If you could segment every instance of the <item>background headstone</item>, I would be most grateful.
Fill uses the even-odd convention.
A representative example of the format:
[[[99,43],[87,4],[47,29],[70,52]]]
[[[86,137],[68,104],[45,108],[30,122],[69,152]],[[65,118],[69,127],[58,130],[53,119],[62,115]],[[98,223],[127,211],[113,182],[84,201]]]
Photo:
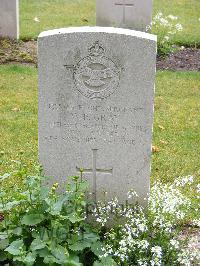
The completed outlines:
[[[110,199],[116,196],[123,203],[127,198],[127,192],[131,189],[135,189],[140,197],[140,202],[146,196],[149,190],[151,146],[153,115],[154,87],[156,52],[156,36],[148,34],[125,29],[93,27],[81,27],[48,31],[40,34],[38,41],[39,71],[39,153],[40,161],[43,165],[46,174],[54,177],[54,181],[65,182],[67,177],[79,174],[80,168],[84,168],[84,177],[89,181],[94,199]]]
[[[152,0],[96,0],[96,22],[97,26],[106,26],[126,28],[132,29],[140,31],[146,31],[146,27],[151,24],[152,14]]]
[[[0,0],[0,37],[8,37],[14,39],[18,39],[19,37],[19,5],[18,0]]]

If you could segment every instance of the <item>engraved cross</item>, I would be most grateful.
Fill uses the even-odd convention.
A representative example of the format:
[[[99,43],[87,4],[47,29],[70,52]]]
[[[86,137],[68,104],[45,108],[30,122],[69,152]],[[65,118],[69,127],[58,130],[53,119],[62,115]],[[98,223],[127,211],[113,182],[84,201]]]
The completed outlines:
[[[96,198],[97,184],[97,173],[109,174],[112,175],[113,173],[113,168],[107,169],[101,169],[97,168],[97,151],[99,150],[95,149],[92,149],[92,157],[93,159],[92,168],[88,169],[83,169],[83,172],[86,173],[92,173],[93,179],[93,187],[92,192],[95,203],[96,202]],[[77,171],[81,171],[81,168],[77,167],[76,166]]]
[[[115,6],[119,6],[123,8],[123,25],[125,25],[126,21],[126,8],[129,7],[133,7],[134,5],[133,1],[131,4],[130,0],[129,1],[127,0],[122,0],[120,1],[116,3],[115,2]]]

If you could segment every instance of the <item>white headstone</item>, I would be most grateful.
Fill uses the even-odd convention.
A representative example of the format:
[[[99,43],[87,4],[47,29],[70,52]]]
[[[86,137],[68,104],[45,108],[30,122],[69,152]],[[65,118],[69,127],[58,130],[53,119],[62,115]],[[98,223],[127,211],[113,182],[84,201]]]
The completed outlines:
[[[8,37],[14,39],[18,39],[19,37],[19,5],[18,0],[0,0],[0,37]]]
[[[149,190],[151,146],[153,115],[154,87],[156,52],[156,36],[125,29],[93,27],[80,27],[54,30],[41,33],[38,40],[39,72],[39,153],[40,161],[43,165],[46,174],[52,176],[60,183],[65,182],[68,176],[78,175],[81,168],[84,168],[84,176],[91,185],[91,191],[95,200],[105,198],[110,199],[116,196],[123,203],[127,198],[127,192],[131,189],[135,189],[140,197],[140,202],[146,196]]]
[[[103,26],[116,27],[127,28],[136,30],[141,31],[146,31],[146,27],[151,24],[152,14],[152,0],[96,0],[96,22],[97,26]]]

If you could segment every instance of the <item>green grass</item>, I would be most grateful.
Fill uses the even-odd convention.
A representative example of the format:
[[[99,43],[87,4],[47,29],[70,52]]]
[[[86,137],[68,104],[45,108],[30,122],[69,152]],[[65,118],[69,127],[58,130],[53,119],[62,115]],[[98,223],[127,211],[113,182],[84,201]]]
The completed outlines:
[[[152,163],[152,180],[162,179],[165,182],[173,180],[176,177],[191,174],[199,177],[200,171],[200,153],[199,110],[200,104],[199,100],[200,94],[200,74],[197,72],[169,72],[166,71],[157,73],[156,88],[155,113],[154,134],[153,144],[161,150],[153,154]],[[6,155],[2,156],[4,163],[19,158],[20,150],[24,150],[23,158],[28,165],[37,160],[37,155],[38,151],[37,144],[38,135],[37,122],[37,71],[34,67],[12,66],[0,66],[0,136],[0,151],[4,151]],[[0,173],[9,170],[9,165],[2,163]]]
[[[31,0],[20,0],[20,20],[21,38],[26,39],[37,38],[40,32],[50,29],[64,27],[72,26],[95,25],[95,0]],[[184,29],[183,32],[179,33],[174,37],[173,41],[178,44],[185,45],[193,45],[195,44],[200,45],[200,36],[199,32],[200,22],[199,20],[200,16],[200,0],[154,0],[154,14],[161,10],[166,15],[172,14],[179,17],[179,22],[183,25]],[[33,20],[36,16],[40,21],[39,23]]]
[[[0,151],[4,151],[5,155],[1,158],[5,162],[0,167],[1,168],[0,173],[11,168],[7,166],[6,162],[19,159],[20,150],[26,151],[23,156],[28,164],[37,160],[37,74],[36,69],[28,67],[12,66],[1,66],[0,69],[0,140]]]
[[[196,176],[200,176],[200,133],[199,129],[200,123],[200,118],[199,114],[200,106],[200,73],[196,72],[168,72],[164,71],[157,74],[156,87],[155,112],[154,127],[154,133],[153,144],[160,149],[160,152],[154,153],[153,157],[152,172],[152,177],[158,179],[158,178],[166,181],[170,180],[178,176],[182,176],[191,174]]]

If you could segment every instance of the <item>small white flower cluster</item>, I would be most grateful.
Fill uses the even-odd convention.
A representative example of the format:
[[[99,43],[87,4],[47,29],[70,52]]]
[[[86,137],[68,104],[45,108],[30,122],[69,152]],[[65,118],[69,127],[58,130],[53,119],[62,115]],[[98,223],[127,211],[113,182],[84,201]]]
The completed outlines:
[[[137,193],[137,192],[132,189],[133,190],[130,190],[127,194],[128,199],[132,199],[137,198],[139,197]]]
[[[187,185],[191,185],[194,181],[194,176],[190,175],[184,177],[180,177],[176,178],[175,182],[174,180],[174,185],[177,187],[185,187]]]
[[[198,261],[200,261],[200,256],[199,252],[195,250],[196,251],[190,251],[192,250],[188,249],[183,248],[183,250],[182,248],[178,254],[178,258],[177,261],[181,264],[179,265],[189,266],[194,265],[199,265]],[[196,263],[197,261],[197,264]]]
[[[159,246],[155,246],[151,248],[151,251],[153,255],[152,257],[153,259],[151,261],[151,265],[154,266],[161,266],[162,264],[162,248]]]
[[[156,183],[152,186],[147,208],[142,207],[137,204],[131,205],[126,205],[126,208],[121,209],[117,198],[107,204],[101,204],[100,202],[94,212],[95,220],[103,226],[110,226],[109,221],[116,221],[115,227],[104,234],[104,241],[105,245],[103,249],[104,257],[111,256],[120,264],[129,265],[138,265],[145,266],[149,265],[156,266],[165,265],[165,258],[167,257],[171,260],[168,265],[173,265],[171,262],[180,263],[183,265],[191,265],[190,262],[197,258],[197,254],[194,252],[188,252],[181,238],[176,237],[176,230],[178,222],[183,222],[183,220],[189,212],[191,205],[190,200],[183,195],[180,190],[183,186],[192,184],[194,180],[193,175],[176,179],[174,183],[170,184],[163,184],[159,182]],[[128,199],[134,199],[138,197],[137,193],[132,189],[127,195]],[[199,221],[196,220],[192,222],[199,225]]]
[[[183,29],[182,25],[179,23],[177,23],[178,17],[172,15],[164,16],[162,12],[158,12],[153,19],[151,24],[146,27],[146,30],[149,31],[152,29],[155,34],[157,34],[158,38],[158,49],[161,48],[164,50],[165,49],[170,49],[171,45],[170,46],[169,42],[172,38],[178,32],[182,31]]]
[[[102,202],[98,202],[96,206],[92,211],[92,215],[95,217],[96,221],[97,222],[101,224],[101,226],[104,226],[112,219],[113,215],[115,217],[122,217],[126,211],[126,208],[122,208],[122,206],[120,206],[117,198],[114,199],[106,203]]]
[[[196,219],[193,219],[192,224],[193,226],[198,227],[200,228],[200,220]]]

